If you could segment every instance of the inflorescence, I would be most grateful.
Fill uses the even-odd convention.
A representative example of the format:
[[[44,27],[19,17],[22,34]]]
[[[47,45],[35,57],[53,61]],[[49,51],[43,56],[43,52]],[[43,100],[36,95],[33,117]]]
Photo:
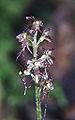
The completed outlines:
[[[31,83],[33,82],[38,86],[41,88],[41,93],[42,99],[46,98],[48,95],[49,91],[54,89],[53,84],[53,80],[50,76],[49,78],[47,67],[53,64],[52,53],[53,50],[52,49],[48,49],[47,51],[47,49],[43,52],[41,56],[38,55],[38,49],[42,42],[46,41],[50,44],[52,41],[52,37],[51,39],[50,32],[51,32],[49,28],[45,29],[42,21],[34,18],[35,17],[26,17],[27,21],[31,21],[31,25],[27,28],[25,32],[22,33],[17,36],[16,37],[21,45],[21,51],[20,51],[18,56],[17,57],[18,60],[21,55],[25,56],[24,55],[26,50],[28,50],[31,55],[32,55],[32,59],[28,59],[26,62],[26,69],[23,69],[25,70],[19,72],[19,74],[22,80],[24,87],[24,95],[26,94],[27,88],[30,88],[31,87]],[[28,77],[30,77],[29,81],[28,78]],[[37,55],[36,53],[37,51]],[[36,68],[36,72],[35,70]],[[36,80],[35,78],[36,76]]]

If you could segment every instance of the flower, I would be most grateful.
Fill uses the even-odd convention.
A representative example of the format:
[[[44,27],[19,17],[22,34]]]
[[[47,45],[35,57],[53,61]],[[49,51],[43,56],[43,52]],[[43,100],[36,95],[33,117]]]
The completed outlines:
[[[50,35],[50,29],[44,29],[42,32],[42,34],[38,41],[37,45],[40,46],[38,45],[44,41],[46,41],[50,43],[52,42],[52,39]]]
[[[17,60],[25,50],[26,47],[31,54],[32,54],[32,52],[29,47],[31,44],[28,42],[31,42],[27,40],[29,40],[29,37],[25,31],[24,33],[22,33],[16,36],[16,40],[17,38],[21,44],[21,49],[22,47],[21,52],[20,50],[18,57],[17,55]]]
[[[40,20],[36,19],[35,18],[34,16],[28,17],[30,16],[26,16],[26,19],[31,23],[29,24],[30,28],[31,32],[30,30],[31,34],[33,31],[37,32],[35,31],[42,32],[43,24],[44,23]]]
[[[40,31],[41,33],[41,27],[43,27],[43,24],[41,20],[36,20],[33,22],[32,29],[36,31]]]
[[[53,82],[53,80],[51,79],[47,79],[49,80],[44,81],[42,85],[42,92],[41,97],[41,101],[46,100],[47,100],[49,91],[54,89]]]
[[[42,36],[44,36],[46,41],[51,42],[52,42],[52,38],[50,34],[51,32],[49,28],[47,30],[46,28],[43,32]]]
[[[45,51],[44,54],[37,60],[42,64],[44,61],[46,63],[47,61],[50,65],[53,64],[53,59],[52,61],[51,55],[52,51]]]

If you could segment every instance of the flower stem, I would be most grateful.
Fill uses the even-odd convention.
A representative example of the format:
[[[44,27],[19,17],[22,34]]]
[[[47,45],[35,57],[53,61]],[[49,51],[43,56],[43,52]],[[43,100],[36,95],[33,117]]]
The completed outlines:
[[[41,91],[40,86],[39,88],[36,84],[35,88],[35,92],[36,102],[36,108],[37,120],[42,120],[41,105],[40,99]]]
[[[36,106],[36,110],[37,120],[42,120],[42,116],[41,105],[40,96],[41,98],[41,89],[38,85],[39,78],[38,77],[37,70],[38,72],[38,68],[35,63],[34,71],[35,79],[35,84],[36,82],[35,87],[35,92]],[[36,47],[37,41],[37,32],[38,34],[37,30],[34,36],[34,40],[33,49],[33,56],[36,62],[37,58],[37,45]]]

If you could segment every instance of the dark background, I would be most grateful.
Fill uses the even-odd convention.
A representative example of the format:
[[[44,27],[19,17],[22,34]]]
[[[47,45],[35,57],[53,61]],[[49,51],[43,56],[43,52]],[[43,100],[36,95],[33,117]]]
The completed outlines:
[[[0,0],[0,119],[3,120],[36,120],[35,109],[35,104],[34,97],[35,99],[34,91],[34,87],[28,90],[26,96],[23,95],[23,86],[20,79],[18,75],[18,73],[20,69],[20,65],[16,62],[16,58],[18,53],[19,47],[19,45],[16,39],[16,35],[17,35],[23,31],[25,27],[25,17],[28,16],[34,16],[43,20],[45,26],[48,27],[48,26],[53,28],[53,36],[54,40],[55,50],[53,54],[55,58],[54,67],[53,66],[52,71],[54,82],[54,90],[50,92],[50,97],[48,103],[46,120],[75,120],[75,1],[73,0],[11,0],[3,1],[5,0]],[[42,106],[43,112],[44,110],[44,106]]]

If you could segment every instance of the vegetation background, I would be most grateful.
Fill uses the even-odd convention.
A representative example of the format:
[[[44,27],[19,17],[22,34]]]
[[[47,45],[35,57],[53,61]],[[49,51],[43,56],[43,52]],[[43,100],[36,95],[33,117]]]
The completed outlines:
[[[56,31],[56,26],[57,24],[55,22],[60,15],[56,16],[58,12],[55,11],[59,11],[61,10],[57,8],[60,8],[62,5],[64,9],[65,8],[64,6],[68,4],[70,7],[70,3],[74,4],[72,0],[37,0],[5,0],[0,0],[0,119],[3,120],[30,120],[35,119],[35,110],[34,91],[34,87],[29,90],[28,91],[26,96],[23,95],[23,86],[19,77],[18,74],[20,67],[16,61],[17,54],[19,49],[19,45],[16,39],[16,35],[17,35],[23,31],[25,27],[25,16],[36,16],[34,17],[39,18],[44,21],[45,26],[53,26]],[[61,111],[63,111],[70,105],[69,102],[69,100],[67,99],[61,84],[60,85],[60,80],[56,80],[59,79],[60,79],[60,77],[56,77],[56,73],[53,71],[55,75],[54,76],[55,80],[56,79],[54,84],[55,88],[50,94],[50,99],[49,103],[47,119],[56,120],[62,119],[62,113],[65,113]],[[55,48],[57,45],[57,41],[55,41]],[[59,72],[58,72],[59,74],[61,73]],[[56,71],[56,66],[55,69]],[[54,115],[54,119],[53,117]],[[65,120],[67,119],[65,119],[63,118]]]

